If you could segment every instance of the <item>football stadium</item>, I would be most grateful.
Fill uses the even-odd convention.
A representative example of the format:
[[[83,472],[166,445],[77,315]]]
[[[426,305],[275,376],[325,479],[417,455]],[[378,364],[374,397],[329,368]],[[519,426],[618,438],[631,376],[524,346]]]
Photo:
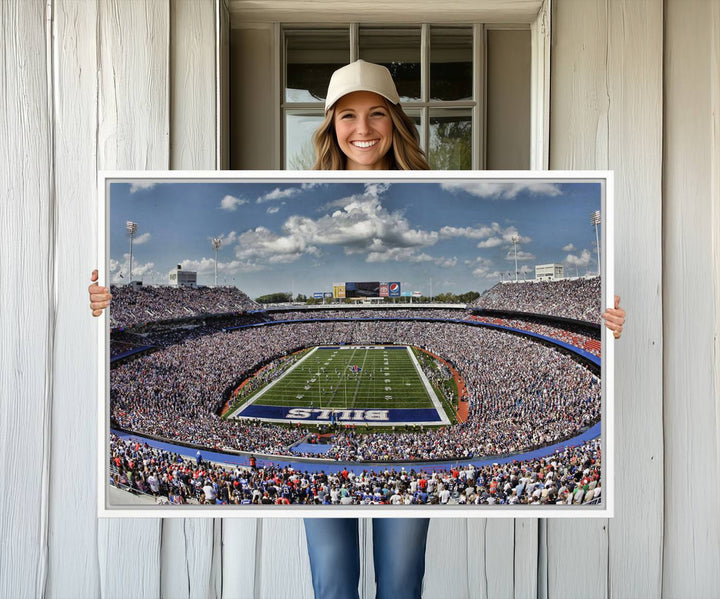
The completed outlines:
[[[354,301],[337,293],[326,302],[259,304],[235,287],[181,287],[129,285],[112,287],[111,324],[109,484],[160,503],[231,505],[273,504],[334,505],[596,505],[602,499],[600,277],[578,277],[570,279],[499,283],[470,303],[441,303],[418,298],[416,303],[398,303],[386,295]]]

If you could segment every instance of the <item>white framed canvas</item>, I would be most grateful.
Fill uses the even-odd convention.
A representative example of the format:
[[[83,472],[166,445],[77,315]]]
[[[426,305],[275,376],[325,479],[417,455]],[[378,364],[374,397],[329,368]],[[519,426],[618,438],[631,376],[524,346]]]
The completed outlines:
[[[112,303],[101,319],[98,417],[99,514],[104,517],[371,517],[611,517],[613,513],[613,342],[600,316],[613,302],[612,172],[275,172],[103,172],[99,174],[101,283],[112,287]]]

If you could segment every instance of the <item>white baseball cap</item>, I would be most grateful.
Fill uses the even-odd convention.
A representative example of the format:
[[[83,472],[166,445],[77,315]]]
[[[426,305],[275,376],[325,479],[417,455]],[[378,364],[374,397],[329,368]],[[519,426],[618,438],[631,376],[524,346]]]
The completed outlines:
[[[399,103],[400,98],[389,70],[385,66],[358,60],[336,70],[333,74],[329,83],[325,105],[326,113],[342,96],[355,91],[369,91],[381,95],[393,104]]]

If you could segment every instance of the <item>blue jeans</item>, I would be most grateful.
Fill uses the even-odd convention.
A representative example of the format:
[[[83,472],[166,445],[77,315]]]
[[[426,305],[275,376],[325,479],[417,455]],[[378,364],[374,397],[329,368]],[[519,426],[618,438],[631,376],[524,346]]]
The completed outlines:
[[[417,599],[421,597],[422,583],[425,567],[425,553],[429,518],[373,518],[373,550],[377,599]],[[358,520],[353,518],[309,518],[304,521],[312,574],[313,589],[316,599],[358,599],[358,588],[360,568]]]

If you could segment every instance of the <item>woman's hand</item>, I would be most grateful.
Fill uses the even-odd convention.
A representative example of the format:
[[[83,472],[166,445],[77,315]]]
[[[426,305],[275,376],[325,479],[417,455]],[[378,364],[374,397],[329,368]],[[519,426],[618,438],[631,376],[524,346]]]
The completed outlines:
[[[615,339],[619,339],[621,336],[626,315],[625,310],[620,307],[620,297],[616,295],[614,297],[614,308],[609,308],[601,315],[605,322],[606,327],[612,331]]]
[[[98,277],[98,270],[96,269],[92,272],[91,279],[92,283],[88,288],[90,302],[90,306],[93,316],[97,317],[101,315],[104,309],[110,305],[111,295],[108,288],[99,286],[97,283]]]

